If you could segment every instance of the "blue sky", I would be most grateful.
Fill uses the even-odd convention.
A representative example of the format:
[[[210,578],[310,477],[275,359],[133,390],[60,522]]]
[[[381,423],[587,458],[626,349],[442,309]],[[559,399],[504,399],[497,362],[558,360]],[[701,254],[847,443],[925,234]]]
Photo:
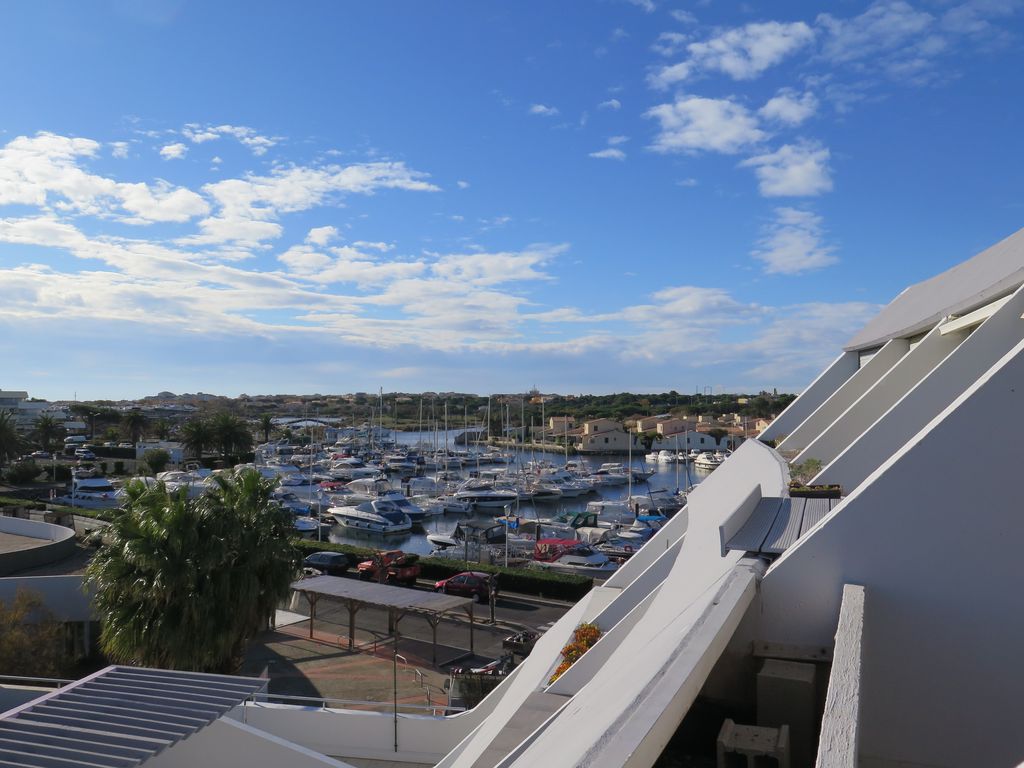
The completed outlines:
[[[628,2],[389,3],[132,2],[7,4],[0,27],[0,386],[51,398],[122,398],[168,390],[237,393],[457,390],[485,393],[539,389],[558,392],[799,390],[873,313],[906,285],[941,271],[1024,226],[1023,4],[1017,0],[932,0],[822,3]]]

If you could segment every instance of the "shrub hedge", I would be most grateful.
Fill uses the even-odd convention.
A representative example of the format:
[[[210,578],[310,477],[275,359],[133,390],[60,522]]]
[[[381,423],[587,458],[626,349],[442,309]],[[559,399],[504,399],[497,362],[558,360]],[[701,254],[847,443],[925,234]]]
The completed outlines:
[[[593,579],[583,576],[553,573],[502,567],[442,558],[420,557],[421,578],[432,580],[440,580],[464,571],[473,571],[497,574],[500,591],[533,595],[570,601],[577,601],[593,587]],[[334,551],[349,554],[353,565],[372,556],[374,549],[334,543],[324,541],[320,542],[297,538],[294,543],[304,556],[317,551]]]

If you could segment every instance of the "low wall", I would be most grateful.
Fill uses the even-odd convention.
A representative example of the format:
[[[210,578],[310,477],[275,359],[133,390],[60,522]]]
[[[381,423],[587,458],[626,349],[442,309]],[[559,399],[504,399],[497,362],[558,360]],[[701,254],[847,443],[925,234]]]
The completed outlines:
[[[0,520],[0,533],[4,533],[37,539],[43,542],[39,546],[11,551],[0,552],[0,576],[5,576],[16,572],[62,560],[72,554],[75,548],[74,530],[49,523],[19,518],[2,516]]]

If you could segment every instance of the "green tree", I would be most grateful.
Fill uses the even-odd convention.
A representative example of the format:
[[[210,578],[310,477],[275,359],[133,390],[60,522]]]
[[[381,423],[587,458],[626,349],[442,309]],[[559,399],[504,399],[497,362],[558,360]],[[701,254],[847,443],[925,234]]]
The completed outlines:
[[[210,426],[214,442],[220,447],[222,456],[226,458],[233,453],[249,450],[252,444],[252,436],[246,423],[243,419],[227,412],[223,412],[215,415],[210,422]]]
[[[68,662],[65,652],[65,628],[45,607],[42,596],[35,592],[19,587],[9,606],[0,600],[0,670],[28,676],[59,677],[65,672]]]
[[[52,451],[55,442],[63,432],[63,427],[52,415],[43,413],[36,421],[34,428],[34,435],[43,450],[48,451]]]
[[[127,503],[108,528],[106,543],[86,568],[86,581],[95,591],[94,605],[101,619],[100,645],[113,662],[193,671],[235,673],[240,667],[249,639],[267,624],[278,602],[286,596],[298,567],[298,552],[290,545],[291,517],[270,500],[273,485],[251,469],[231,478],[217,475],[214,488],[196,500],[183,493],[170,494],[161,483],[150,489],[135,481],[126,486]]]
[[[201,418],[196,418],[185,423],[182,428],[182,439],[185,447],[196,459],[201,459],[205,450],[214,442],[214,436],[209,421]]]
[[[9,411],[0,411],[0,468],[9,459],[13,459],[21,455],[26,447],[25,442],[17,431],[14,415]]]
[[[122,426],[125,436],[133,443],[138,443],[145,431],[148,421],[145,415],[139,410],[131,410],[124,414],[122,418]]]
[[[148,466],[154,475],[164,471],[171,459],[169,452],[163,449],[149,449],[144,452],[143,456],[143,460]]]
[[[165,419],[157,419],[151,424],[152,432],[159,440],[167,441],[170,437],[171,427],[170,423]]]
[[[268,414],[262,414],[258,421],[258,425],[263,434],[263,442],[268,443],[270,439],[270,434],[274,427],[273,418]]]

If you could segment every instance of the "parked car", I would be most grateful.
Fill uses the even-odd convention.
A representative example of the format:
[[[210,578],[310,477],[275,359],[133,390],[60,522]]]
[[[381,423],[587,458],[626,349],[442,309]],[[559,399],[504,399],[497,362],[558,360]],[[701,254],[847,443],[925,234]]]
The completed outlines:
[[[328,575],[337,576],[341,576],[345,574],[349,567],[350,563],[347,555],[343,553],[325,551],[311,554],[306,557],[303,562],[304,567],[314,569]]]
[[[33,452],[29,456],[29,458],[34,459],[50,459],[52,458],[50,453],[46,451],[42,450],[38,450]]]
[[[77,458],[81,460],[92,460],[96,459],[95,454],[89,449],[80,448],[75,450],[74,455]]]
[[[383,583],[394,584],[403,584],[414,587],[421,572],[421,566],[418,562],[419,555],[398,550],[378,551],[369,559],[356,565],[360,580],[375,580]]]
[[[476,602],[489,602],[491,574],[469,571],[435,582],[434,591],[465,597],[470,597]],[[498,595],[497,585],[495,583],[494,596]]]

